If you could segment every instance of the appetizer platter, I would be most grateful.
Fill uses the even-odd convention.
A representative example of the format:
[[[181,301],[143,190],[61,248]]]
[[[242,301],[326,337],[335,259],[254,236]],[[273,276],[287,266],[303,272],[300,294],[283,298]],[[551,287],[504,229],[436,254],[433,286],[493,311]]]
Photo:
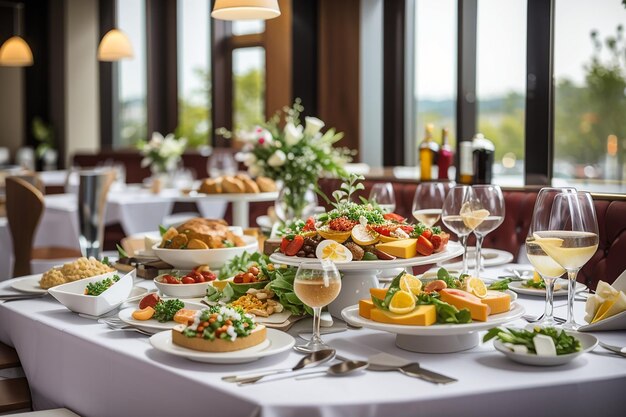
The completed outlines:
[[[466,276],[457,278],[449,276],[443,268],[440,272],[441,279],[434,280],[425,285],[415,276],[404,273],[399,274],[387,289],[370,288],[370,298],[360,300],[358,304],[345,308],[342,312],[342,317],[350,324],[397,334],[396,345],[403,349],[417,352],[434,353],[455,352],[475,347],[479,342],[478,332],[516,319],[524,315],[524,308],[511,300],[510,296],[504,292],[489,290],[479,278]]]
[[[592,350],[598,345],[598,339],[592,335],[551,328],[535,327],[531,329],[499,328],[490,329],[482,341],[494,339],[493,343],[496,350],[506,355],[509,359],[522,364],[537,366],[556,366],[566,364],[583,354]]]
[[[340,318],[343,309],[358,302],[361,294],[366,294],[370,288],[378,287],[378,276],[382,270],[432,264],[462,255],[462,247],[459,243],[449,241],[449,235],[437,227],[430,228],[420,223],[415,225],[407,223],[407,219],[395,213],[386,213],[376,205],[365,201],[359,204],[352,201],[352,195],[363,188],[358,176],[352,176],[333,195],[334,201],[332,210],[309,218],[305,221],[296,222],[283,232],[283,236],[279,250],[270,257],[273,262],[287,265],[298,266],[307,260],[324,259],[332,260],[343,274],[342,289],[339,295],[329,306],[329,310],[333,316]]]
[[[207,306],[198,303],[188,302],[173,298],[167,299],[162,299],[155,293],[150,293],[142,299],[137,307],[131,307],[121,310],[118,314],[119,319],[130,325],[149,332],[153,333],[174,328],[178,324],[186,324],[191,316],[192,318],[197,310],[201,310]]]

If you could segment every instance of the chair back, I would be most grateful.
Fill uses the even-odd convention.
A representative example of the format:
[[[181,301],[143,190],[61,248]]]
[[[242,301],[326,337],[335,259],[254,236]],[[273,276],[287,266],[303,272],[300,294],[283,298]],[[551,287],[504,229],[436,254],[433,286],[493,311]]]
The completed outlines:
[[[13,176],[15,178],[19,178],[27,182],[32,185],[43,194],[45,194],[45,185],[39,175],[35,172],[31,171],[28,171],[22,174],[18,174]]]
[[[30,263],[32,254],[34,236],[44,208],[44,201],[43,194],[34,186],[22,178],[14,177],[6,177],[6,206],[7,218],[13,243],[14,262],[13,277],[20,276],[29,275],[31,271]]]

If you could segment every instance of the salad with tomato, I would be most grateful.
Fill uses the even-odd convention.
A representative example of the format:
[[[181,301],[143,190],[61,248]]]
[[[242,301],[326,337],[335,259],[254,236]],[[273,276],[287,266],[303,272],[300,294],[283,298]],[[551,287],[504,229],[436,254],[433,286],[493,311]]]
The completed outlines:
[[[176,271],[161,275],[157,279],[159,282],[167,284],[193,284],[213,281],[217,278],[215,273],[212,272],[205,264],[192,269],[189,273],[183,274]]]

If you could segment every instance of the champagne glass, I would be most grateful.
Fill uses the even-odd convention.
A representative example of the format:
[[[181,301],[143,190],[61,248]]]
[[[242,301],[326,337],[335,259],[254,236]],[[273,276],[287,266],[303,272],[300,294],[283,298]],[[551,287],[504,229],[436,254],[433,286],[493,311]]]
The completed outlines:
[[[533,235],[536,243],[543,249],[546,254],[567,271],[568,279],[568,309],[567,320],[562,326],[567,329],[575,330],[580,326],[576,323],[573,313],[573,307],[576,290],[576,280],[578,272],[596,252],[599,243],[598,228],[594,204],[590,194],[586,192],[575,192],[571,191],[557,194],[554,199],[549,226],[546,230],[537,230]]]
[[[417,186],[413,201],[412,210],[412,214],[417,221],[431,227],[439,221],[441,215],[445,197],[445,188],[443,183],[439,182],[423,182]]]
[[[228,151],[221,151],[214,149],[213,154],[209,158],[207,162],[207,171],[211,178],[216,178],[225,175],[232,176],[237,174],[237,163],[234,158],[232,154]]]
[[[305,344],[294,346],[295,350],[306,353],[331,348],[321,340],[320,333],[320,317],[322,308],[332,302],[339,294],[341,287],[341,276],[334,263],[328,260],[322,260],[320,261],[304,262],[300,264],[294,279],[294,291],[297,297],[306,305],[312,308],[314,313],[313,322],[313,335],[310,341]]]
[[[442,209],[442,221],[448,228],[457,235],[464,248],[462,274],[467,273],[467,238],[473,229],[469,227],[467,223],[461,215],[462,210],[470,204],[473,197],[473,192],[471,186],[461,185],[450,189],[444,202]]]
[[[502,224],[505,214],[504,198],[500,187],[496,185],[473,185],[474,200],[480,208],[472,213],[472,216],[475,220],[474,233],[476,237],[476,255],[475,276],[478,277],[482,267],[482,262],[481,249],[484,236],[494,230]]]
[[[394,212],[396,205],[395,195],[392,184],[389,181],[384,183],[378,183],[374,184],[370,192],[369,200],[376,203],[384,212]]]
[[[549,256],[535,240],[535,233],[550,229],[550,221],[561,221],[556,219],[552,220],[554,216],[560,216],[564,214],[557,210],[553,213],[552,207],[556,196],[565,193],[575,193],[575,190],[571,188],[552,188],[548,187],[540,190],[536,200],[527,238],[526,243],[527,256],[534,268],[544,281],[546,289],[546,300],[543,318],[536,324],[546,327],[553,327],[559,325],[554,321],[553,310],[553,298],[555,281],[566,272],[564,268]]]

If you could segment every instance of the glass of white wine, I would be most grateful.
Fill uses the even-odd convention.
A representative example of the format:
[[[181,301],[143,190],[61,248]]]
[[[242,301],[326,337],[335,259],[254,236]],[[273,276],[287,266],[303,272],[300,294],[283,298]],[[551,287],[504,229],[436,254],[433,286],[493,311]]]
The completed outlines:
[[[314,313],[313,322],[313,335],[309,342],[294,347],[295,350],[307,353],[331,348],[321,340],[320,333],[320,317],[322,308],[331,303],[339,295],[341,288],[341,276],[334,263],[328,260],[321,260],[319,261],[304,262],[299,266],[294,279],[294,291],[297,297],[306,305],[312,308]]]
[[[439,220],[441,216],[443,203],[444,203],[446,189],[443,183],[439,182],[423,182],[418,185],[415,192],[412,208],[412,214],[417,221],[429,227],[433,227]]]
[[[502,224],[505,214],[505,208],[503,195],[500,187],[496,185],[473,185],[473,189],[475,205],[478,208],[472,212],[472,217],[473,221],[470,221],[470,226],[473,226],[473,230],[476,237],[476,255],[475,276],[478,277],[482,267],[482,262],[481,249],[484,236],[494,230]]]
[[[374,184],[370,192],[369,197],[369,201],[374,202],[385,212],[394,212],[396,205],[396,201],[393,186],[390,182],[385,182],[383,183],[378,183]]]
[[[568,277],[568,308],[567,321],[563,324],[563,328],[575,330],[579,327],[574,318],[573,307],[576,290],[576,279],[579,271],[593,256],[596,252],[599,242],[597,221],[594,204],[590,194],[586,192],[576,192],[570,191],[557,194],[553,201],[549,226],[546,230],[538,230],[533,233],[534,240],[548,256],[566,270]]]
[[[445,226],[457,235],[464,248],[462,274],[467,273],[467,239],[473,228],[470,227],[461,214],[462,209],[472,203],[473,193],[471,186],[461,185],[451,188],[447,195],[442,208],[442,220]]]
[[[544,281],[546,290],[546,303],[543,318],[536,324],[546,327],[553,327],[559,325],[554,321],[553,310],[553,300],[554,288],[556,279],[562,276],[566,272],[564,268],[549,256],[545,252],[540,245],[535,242],[535,233],[547,230],[549,230],[551,221],[561,222],[554,217],[565,214],[557,211],[553,213],[552,208],[556,196],[563,193],[575,193],[575,189],[551,188],[542,188],[537,196],[526,242],[526,247],[528,259],[534,268]]]

